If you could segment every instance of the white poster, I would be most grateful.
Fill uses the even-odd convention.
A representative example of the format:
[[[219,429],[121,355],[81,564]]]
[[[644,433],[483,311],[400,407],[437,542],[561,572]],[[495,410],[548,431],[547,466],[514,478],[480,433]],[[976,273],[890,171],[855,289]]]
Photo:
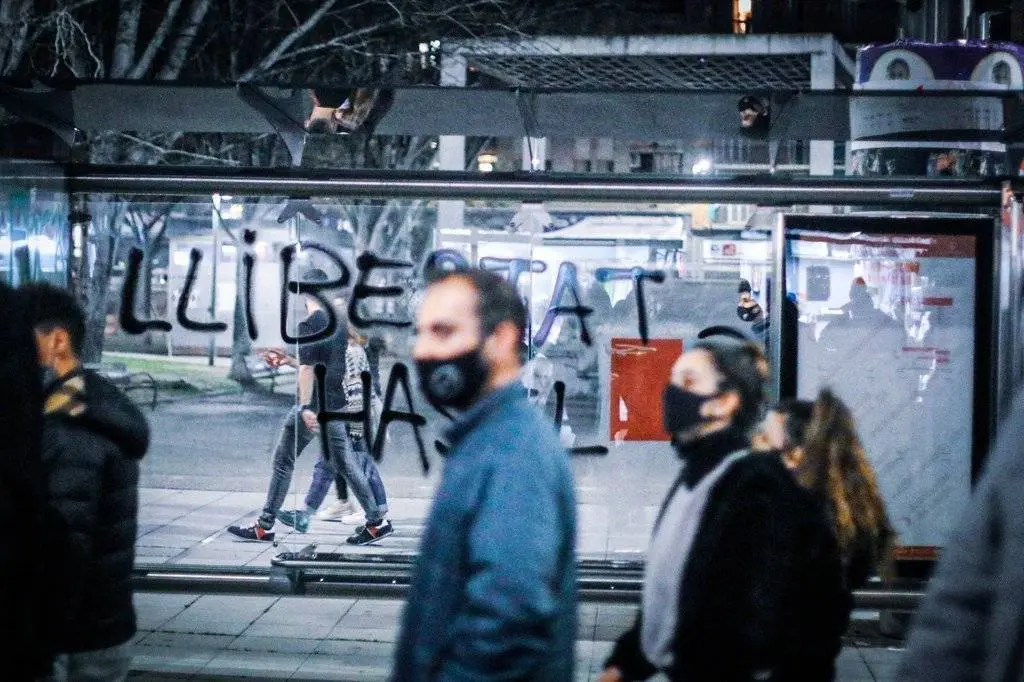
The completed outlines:
[[[811,265],[829,267],[833,300],[816,303],[803,291],[797,290],[801,319],[814,333],[802,335],[798,355],[798,397],[812,401],[821,387],[831,387],[852,410],[864,447],[875,468],[890,517],[903,546],[942,546],[970,495],[974,369],[975,246],[973,237],[934,237],[921,244],[919,237],[893,237],[889,244],[869,243],[855,244],[856,259],[851,267],[845,248],[851,238],[835,234],[835,244],[843,243],[843,258],[793,256],[808,249],[790,248],[787,279],[797,287],[807,287],[806,271]],[[829,236],[818,234],[812,240],[830,242]],[[847,300],[836,308],[836,296]]]

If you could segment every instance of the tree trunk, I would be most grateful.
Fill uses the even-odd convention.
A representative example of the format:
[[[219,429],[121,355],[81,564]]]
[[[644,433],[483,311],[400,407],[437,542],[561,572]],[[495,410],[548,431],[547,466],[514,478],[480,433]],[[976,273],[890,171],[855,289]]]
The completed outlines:
[[[102,197],[92,201],[92,243],[95,249],[95,258],[89,273],[88,283],[84,288],[86,292],[86,336],[82,359],[86,362],[99,362],[102,356],[107,318],[107,303],[115,249],[117,240],[117,230],[123,209],[106,198]]]
[[[157,246],[156,242],[143,245],[143,262],[140,270],[139,295],[136,307],[137,314],[142,319],[148,319],[152,313],[152,266],[153,252]],[[148,347],[153,344],[152,331],[146,331],[144,335],[144,345]]]
[[[254,380],[245,359],[252,351],[252,345],[248,332],[245,308],[245,291],[246,279],[243,258],[245,251],[245,242],[236,239],[236,292],[233,319],[232,358],[228,378],[237,382],[245,389],[257,388],[259,383]]]
[[[191,10],[185,23],[180,27],[175,41],[169,51],[166,62],[157,76],[157,80],[173,80],[178,78],[189,55],[192,46],[211,4],[211,0],[194,0]]]
[[[20,4],[10,0],[4,0],[0,5],[0,31],[2,35],[0,42],[3,75],[11,75],[17,70],[21,63],[25,52],[27,48],[28,26],[34,4],[29,0],[22,0]]]

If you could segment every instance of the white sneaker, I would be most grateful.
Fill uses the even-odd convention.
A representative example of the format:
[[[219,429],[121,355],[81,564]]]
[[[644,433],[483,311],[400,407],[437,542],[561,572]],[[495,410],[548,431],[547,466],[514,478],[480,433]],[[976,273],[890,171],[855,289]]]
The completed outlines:
[[[352,525],[361,526],[366,524],[366,517],[364,512],[362,510],[346,515],[341,519],[341,523],[348,525]]]
[[[317,513],[317,518],[324,521],[343,522],[345,517],[354,513],[355,508],[351,501],[341,501],[339,500]]]

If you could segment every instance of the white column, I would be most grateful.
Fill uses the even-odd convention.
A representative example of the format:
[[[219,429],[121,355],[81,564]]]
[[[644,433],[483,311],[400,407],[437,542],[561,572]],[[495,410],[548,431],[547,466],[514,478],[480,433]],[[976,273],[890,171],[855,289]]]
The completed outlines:
[[[443,135],[439,137],[438,161],[440,170],[457,171],[466,171],[465,155],[466,151],[465,137],[456,135]],[[441,72],[440,85],[448,87],[466,87],[467,65],[466,58],[460,55],[444,54],[441,61]],[[449,200],[438,201],[438,229],[461,229],[464,225],[465,202],[461,201]],[[476,244],[474,233],[472,242],[473,262],[476,263]],[[439,246],[439,234],[435,233],[434,248]]]
[[[832,51],[832,36],[826,36],[822,41],[822,48],[819,52],[811,54],[811,90],[832,90],[835,86],[835,57]],[[830,176],[834,174],[834,164],[835,142],[830,140],[811,140],[809,152],[810,176]],[[832,213],[833,207],[823,205],[812,205],[807,208],[812,213]]]
[[[823,40],[822,50],[811,55],[811,90],[833,90],[835,86],[835,57],[832,52],[832,40],[830,36]],[[810,145],[810,175],[834,175],[834,142],[829,140],[811,140]]]

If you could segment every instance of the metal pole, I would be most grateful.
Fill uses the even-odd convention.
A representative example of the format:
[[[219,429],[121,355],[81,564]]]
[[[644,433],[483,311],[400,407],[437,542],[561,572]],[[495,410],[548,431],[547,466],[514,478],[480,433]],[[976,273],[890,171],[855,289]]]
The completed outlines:
[[[1011,239],[1010,318],[1011,319],[1010,336],[1014,338],[1021,332],[1022,314],[1021,288],[1024,284],[1024,263],[1021,259],[1020,248],[1022,233],[1021,227],[1024,216],[1020,200],[1014,195],[1011,206]],[[1014,395],[1020,387],[1021,378],[1024,374],[1024,365],[1022,361],[1021,350],[1014,343],[1013,356],[1009,366],[1011,370],[1010,383],[1010,393]]]
[[[990,40],[991,26],[991,19],[994,14],[999,14],[996,12],[982,12],[979,18],[979,40],[986,41]]]
[[[219,193],[262,197],[285,196],[408,199],[489,199],[536,202],[553,200],[647,202],[712,202],[785,206],[805,204],[820,204],[901,207],[965,206],[994,208],[1000,205],[1001,190],[998,181],[952,181],[925,179],[899,182],[856,178],[808,178],[804,179],[688,177],[656,178],[639,176],[603,177],[557,176],[515,173],[402,172],[390,171],[318,171],[303,169],[158,168],[150,166],[82,166],[67,166],[66,191],[74,193],[98,192],[141,195],[185,196]],[[0,183],[22,182],[41,187],[51,186],[64,187],[64,181],[39,174],[16,174],[9,171],[0,175]]]
[[[188,569],[136,571],[132,578],[133,588],[139,592],[250,595],[270,594],[313,597],[404,598],[407,594],[412,570],[407,566],[390,566],[366,570],[361,567],[355,571],[344,570],[344,565],[336,565],[308,577],[297,573],[293,580],[267,572],[255,572],[242,569],[225,570],[214,567],[192,567]],[[581,602],[599,602],[639,603],[642,587],[642,571],[631,577],[608,575],[581,576],[576,583]],[[884,587],[859,590],[853,593],[855,607],[862,609],[881,609],[906,612],[915,611],[924,596],[923,591],[911,589],[888,589]],[[331,576],[330,568],[340,571]]]
[[[773,403],[778,401],[781,397],[781,364],[783,360],[782,345],[783,333],[783,302],[785,298],[784,272],[785,264],[784,252],[785,244],[784,234],[785,216],[779,213],[772,233],[773,261],[769,311],[769,332],[770,355],[769,359],[771,375],[770,396]]]

